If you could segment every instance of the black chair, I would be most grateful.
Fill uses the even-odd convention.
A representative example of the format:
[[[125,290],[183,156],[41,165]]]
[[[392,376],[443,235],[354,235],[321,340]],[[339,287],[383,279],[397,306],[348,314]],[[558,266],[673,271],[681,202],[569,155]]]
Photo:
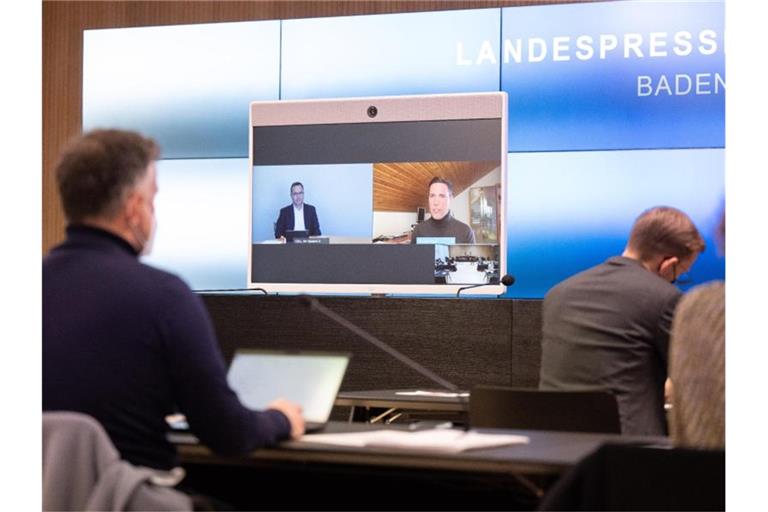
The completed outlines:
[[[539,506],[539,510],[592,510],[596,511],[655,510],[725,510],[725,450],[705,450],[657,448],[628,445],[606,444],[586,457],[560,479],[547,493]]]
[[[621,429],[616,401],[612,394],[604,392],[543,391],[532,389],[523,389],[500,386],[478,385],[471,392],[469,404],[469,416],[470,426],[474,428],[509,428],[527,430],[543,430],[581,432],[620,433]]]

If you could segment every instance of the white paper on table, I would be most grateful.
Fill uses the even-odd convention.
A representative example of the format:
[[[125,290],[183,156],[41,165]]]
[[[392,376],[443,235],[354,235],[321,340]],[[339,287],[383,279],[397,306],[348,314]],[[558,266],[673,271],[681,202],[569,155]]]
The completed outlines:
[[[486,448],[516,444],[526,444],[530,441],[527,436],[482,433],[452,429],[431,429],[414,432],[398,430],[380,430],[364,432],[333,434],[310,434],[302,437],[302,441],[343,446],[360,447],[393,448],[456,453],[473,449]]]
[[[451,398],[466,397],[470,397],[468,392],[459,393],[451,392],[441,392],[418,390],[413,391],[401,391],[395,392],[396,395],[407,396],[414,396],[437,397]]]

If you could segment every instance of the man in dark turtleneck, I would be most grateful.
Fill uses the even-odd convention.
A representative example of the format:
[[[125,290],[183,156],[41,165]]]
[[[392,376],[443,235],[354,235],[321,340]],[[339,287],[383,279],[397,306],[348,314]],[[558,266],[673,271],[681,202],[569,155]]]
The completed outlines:
[[[278,398],[262,411],[251,410],[242,405],[226,379],[226,368],[211,321],[201,299],[177,276],[141,263],[139,255],[149,250],[154,231],[157,185],[155,164],[159,151],[155,142],[136,133],[113,130],[95,130],[73,141],[64,153],[55,171],[63,208],[69,222],[66,240],[43,259],[42,282],[42,403],[44,411],[74,411],[90,415],[102,424],[124,460],[157,469],[169,469],[178,464],[175,447],[167,441],[165,416],[178,410],[185,415],[193,432],[210,448],[222,454],[245,454],[257,448],[303,434],[304,422],[299,406]]]
[[[475,244],[475,235],[471,228],[467,225],[453,217],[450,210],[450,206],[453,195],[453,188],[451,182],[441,177],[434,177],[429,184],[428,191],[429,205],[431,218],[420,223],[414,227],[410,243],[418,243],[418,237],[431,238],[452,238],[456,244]]]

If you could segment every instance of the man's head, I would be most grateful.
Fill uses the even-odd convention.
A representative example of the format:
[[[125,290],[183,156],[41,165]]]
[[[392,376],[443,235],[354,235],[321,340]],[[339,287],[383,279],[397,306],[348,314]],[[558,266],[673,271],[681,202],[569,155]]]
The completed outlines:
[[[154,197],[157,191],[155,161],[159,155],[159,148],[154,141],[134,132],[115,130],[94,130],[75,139],[66,147],[56,167],[56,177],[63,208],[69,223],[80,223],[98,226],[112,231],[126,239],[139,251],[145,248],[151,237],[154,221]]]
[[[304,198],[304,188],[302,182],[294,182],[290,188],[290,193],[293,204],[295,208],[301,208],[303,204]]]
[[[654,207],[642,213],[634,223],[624,255],[639,260],[647,269],[668,281],[673,282],[682,274],[686,273],[691,267],[700,253],[705,250],[705,243],[698,230],[689,217],[680,210],[670,207]]]
[[[441,177],[435,177],[429,182],[428,193],[428,198],[431,217],[436,220],[442,220],[450,211],[451,200],[453,196],[453,188],[451,182]]]

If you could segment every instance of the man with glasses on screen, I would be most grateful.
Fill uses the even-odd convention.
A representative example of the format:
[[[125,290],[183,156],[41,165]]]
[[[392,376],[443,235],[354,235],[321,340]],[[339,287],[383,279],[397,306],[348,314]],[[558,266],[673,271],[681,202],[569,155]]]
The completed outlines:
[[[287,231],[297,231],[306,232],[308,236],[317,236],[321,235],[319,222],[315,207],[311,205],[304,203],[304,185],[300,182],[291,183],[290,192],[292,204],[285,207],[280,210],[279,216],[275,224],[275,238],[280,238],[285,236]]]
[[[102,424],[123,458],[134,464],[164,470],[177,466],[175,447],[166,440],[165,416],[178,410],[185,415],[192,431],[211,449],[224,454],[242,454],[304,432],[304,423],[299,406],[277,399],[262,412],[245,408],[227,383],[225,365],[210,318],[202,301],[179,277],[141,263],[139,256],[148,252],[154,232],[157,185],[155,163],[160,151],[155,142],[136,133],[114,130],[95,130],[76,139],[65,150],[56,168],[56,177],[63,208],[67,218],[66,240],[43,259],[42,397],[44,410],[75,411],[90,415]]]
[[[475,244],[475,234],[468,225],[454,218],[450,209],[453,193],[453,187],[450,181],[441,177],[433,177],[428,186],[428,198],[430,214],[430,218],[416,225],[413,230],[411,240],[413,244],[419,243],[419,238],[434,238],[452,239],[452,243],[461,244]]]
[[[632,435],[665,435],[667,431],[664,406],[664,387],[666,379],[670,329],[676,305],[682,294],[673,283],[691,268],[705,244],[697,228],[684,212],[671,207],[656,207],[643,212],[634,223],[627,246],[621,256],[612,257],[603,263],[573,276],[552,288],[543,301],[542,358],[539,387],[544,390],[589,391],[609,391],[615,395],[619,410],[622,433]]]

